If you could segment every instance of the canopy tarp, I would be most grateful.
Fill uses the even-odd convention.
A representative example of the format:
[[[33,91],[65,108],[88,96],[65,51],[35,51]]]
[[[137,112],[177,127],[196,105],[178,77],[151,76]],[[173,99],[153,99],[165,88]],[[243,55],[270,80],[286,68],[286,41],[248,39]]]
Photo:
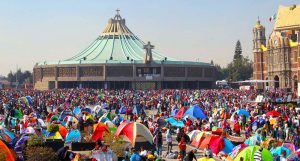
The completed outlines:
[[[93,129],[94,127],[94,132],[92,136],[92,140],[97,141],[99,139],[103,140],[103,134],[106,132],[110,132],[110,131],[106,124],[105,124],[101,122],[100,122],[96,124],[94,124]]]
[[[65,141],[67,142],[65,143],[74,142],[80,142],[81,138],[81,134],[79,130],[75,129],[74,130],[70,130],[66,136]]]

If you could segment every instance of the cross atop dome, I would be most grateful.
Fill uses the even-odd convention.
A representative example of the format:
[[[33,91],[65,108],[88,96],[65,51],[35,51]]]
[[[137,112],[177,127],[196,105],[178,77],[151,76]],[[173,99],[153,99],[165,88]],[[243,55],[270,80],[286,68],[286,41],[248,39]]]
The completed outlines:
[[[122,19],[120,15],[120,10],[118,9],[116,9],[116,13],[117,12],[114,18],[116,20],[121,20]]]

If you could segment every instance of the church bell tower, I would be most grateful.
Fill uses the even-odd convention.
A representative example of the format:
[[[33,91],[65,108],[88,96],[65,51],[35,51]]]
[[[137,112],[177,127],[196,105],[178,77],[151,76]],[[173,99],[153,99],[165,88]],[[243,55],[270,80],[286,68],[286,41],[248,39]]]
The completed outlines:
[[[253,29],[253,52],[254,56],[253,65],[253,79],[256,80],[264,80],[266,76],[264,76],[264,61],[265,63],[264,57],[264,53],[263,49],[267,47],[265,47],[266,45],[265,28],[263,25],[262,26],[258,17],[256,24]]]

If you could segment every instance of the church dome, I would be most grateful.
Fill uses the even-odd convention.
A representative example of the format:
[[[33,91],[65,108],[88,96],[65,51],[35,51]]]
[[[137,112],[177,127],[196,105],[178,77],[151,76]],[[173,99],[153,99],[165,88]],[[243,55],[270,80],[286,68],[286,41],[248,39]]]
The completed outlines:
[[[256,29],[259,29],[264,27],[265,26],[261,25],[260,20],[258,19],[255,26]]]

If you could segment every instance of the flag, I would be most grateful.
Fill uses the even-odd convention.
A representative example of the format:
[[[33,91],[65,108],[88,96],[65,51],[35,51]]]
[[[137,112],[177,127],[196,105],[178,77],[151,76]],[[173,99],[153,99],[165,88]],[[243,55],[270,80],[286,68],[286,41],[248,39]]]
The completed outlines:
[[[270,23],[271,21],[275,21],[277,17],[277,16],[276,12],[274,15],[269,18]]]

